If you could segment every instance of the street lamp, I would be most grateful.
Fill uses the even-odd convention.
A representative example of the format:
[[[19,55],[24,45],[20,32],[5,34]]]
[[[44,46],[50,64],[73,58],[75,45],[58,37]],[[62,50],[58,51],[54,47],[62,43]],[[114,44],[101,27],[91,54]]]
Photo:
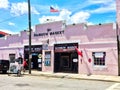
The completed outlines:
[[[32,59],[31,50],[31,13],[30,4],[30,0],[28,0],[28,18],[29,30],[29,74],[31,74],[31,57]]]

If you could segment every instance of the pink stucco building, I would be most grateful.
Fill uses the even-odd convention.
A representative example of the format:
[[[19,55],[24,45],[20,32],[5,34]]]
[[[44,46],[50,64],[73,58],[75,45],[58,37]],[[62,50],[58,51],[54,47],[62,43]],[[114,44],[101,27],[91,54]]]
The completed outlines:
[[[54,72],[52,73],[59,72],[75,73],[82,74],[97,74],[104,75],[119,75],[118,53],[117,40],[117,36],[116,31],[115,24],[111,23],[87,26],[83,23],[78,24],[66,25],[64,21],[57,21],[55,22],[48,23],[37,25],[35,27],[35,31],[32,31],[32,44],[31,48],[32,56],[31,61],[32,59],[32,63],[31,65],[33,69],[36,69],[45,72]],[[12,61],[16,58],[20,57],[21,55],[24,59],[28,60],[29,56],[29,39],[28,32],[26,31],[21,31],[20,34],[12,35],[7,36],[3,38],[0,38],[0,59],[10,59],[10,61]],[[78,54],[76,48],[82,53],[82,56]],[[117,9],[118,7],[119,9],[120,5],[117,5]],[[117,18],[119,18],[119,16],[117,13]],[[118,3],[119,0],[117,0]]]

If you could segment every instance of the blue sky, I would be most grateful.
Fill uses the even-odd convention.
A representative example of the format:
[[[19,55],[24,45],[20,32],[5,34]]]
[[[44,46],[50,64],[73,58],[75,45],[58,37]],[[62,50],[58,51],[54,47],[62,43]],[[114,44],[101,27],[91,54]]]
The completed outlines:
[[[68,24],[77,23],[84,23],[82,22],[89,24],[109,23],[114,23],[116,20],[116,0],[30,0],[31,4],[31,22],[32,26],[39,24],[46,23],[44,22],[48,19],[54,21],[66,20],[67,25]],[[27,1],[29,0],[0,0],[0,31],[4,31],[12,34],[17,33],[24,30],[28,28],[28,10]],[[54,8],[59,10],[59,12],[55,13],[51,13],[50,10],[50,6],[51,6]]]

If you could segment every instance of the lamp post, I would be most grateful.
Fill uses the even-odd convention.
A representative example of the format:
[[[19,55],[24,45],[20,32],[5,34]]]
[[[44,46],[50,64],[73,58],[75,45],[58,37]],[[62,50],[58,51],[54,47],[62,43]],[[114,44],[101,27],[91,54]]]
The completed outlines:
[[[29,74],[31,74],[31,57],[32,59],[31,52],[31,13],[30,4],[30,0],[28,0],[28,18],[29,30]]]

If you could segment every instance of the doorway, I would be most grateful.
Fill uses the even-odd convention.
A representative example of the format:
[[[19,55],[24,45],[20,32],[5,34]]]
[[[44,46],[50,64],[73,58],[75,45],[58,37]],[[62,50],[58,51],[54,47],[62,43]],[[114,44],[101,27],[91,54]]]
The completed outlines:
[[[38,69],[38,54],[32,54],[32,60],[31,61],[32,65],[32,69]]]
[[[32,56],[31,61],[31,69],[33,69],[40,70],[41,72],[42,68],[42,57],[41,59],[42,53],[42,45],[32,45],[31,48],[31,52]],[[26,59],[28,64],[29,64],[29,46],[24,46],[24,59]]]
[[[62,71],[67,71],[65,72],[69,71],[70,67],[70,60],[69,56],[61,56],[60,65],[61,72]]]
[[[62,43],[64,44],[60,43],[62,44],[55,44],[54,47],[54,72],[61,72],[74,73],[78,73],[78,55],[76,50],[75,47],[78,47],[78,43],[64,43],[66,44]]]
[[[76,52],[62,52],[60,53],[55,53],[54,67],[54,72],[60,72],[73,73],[78,73],[78,56]]]

